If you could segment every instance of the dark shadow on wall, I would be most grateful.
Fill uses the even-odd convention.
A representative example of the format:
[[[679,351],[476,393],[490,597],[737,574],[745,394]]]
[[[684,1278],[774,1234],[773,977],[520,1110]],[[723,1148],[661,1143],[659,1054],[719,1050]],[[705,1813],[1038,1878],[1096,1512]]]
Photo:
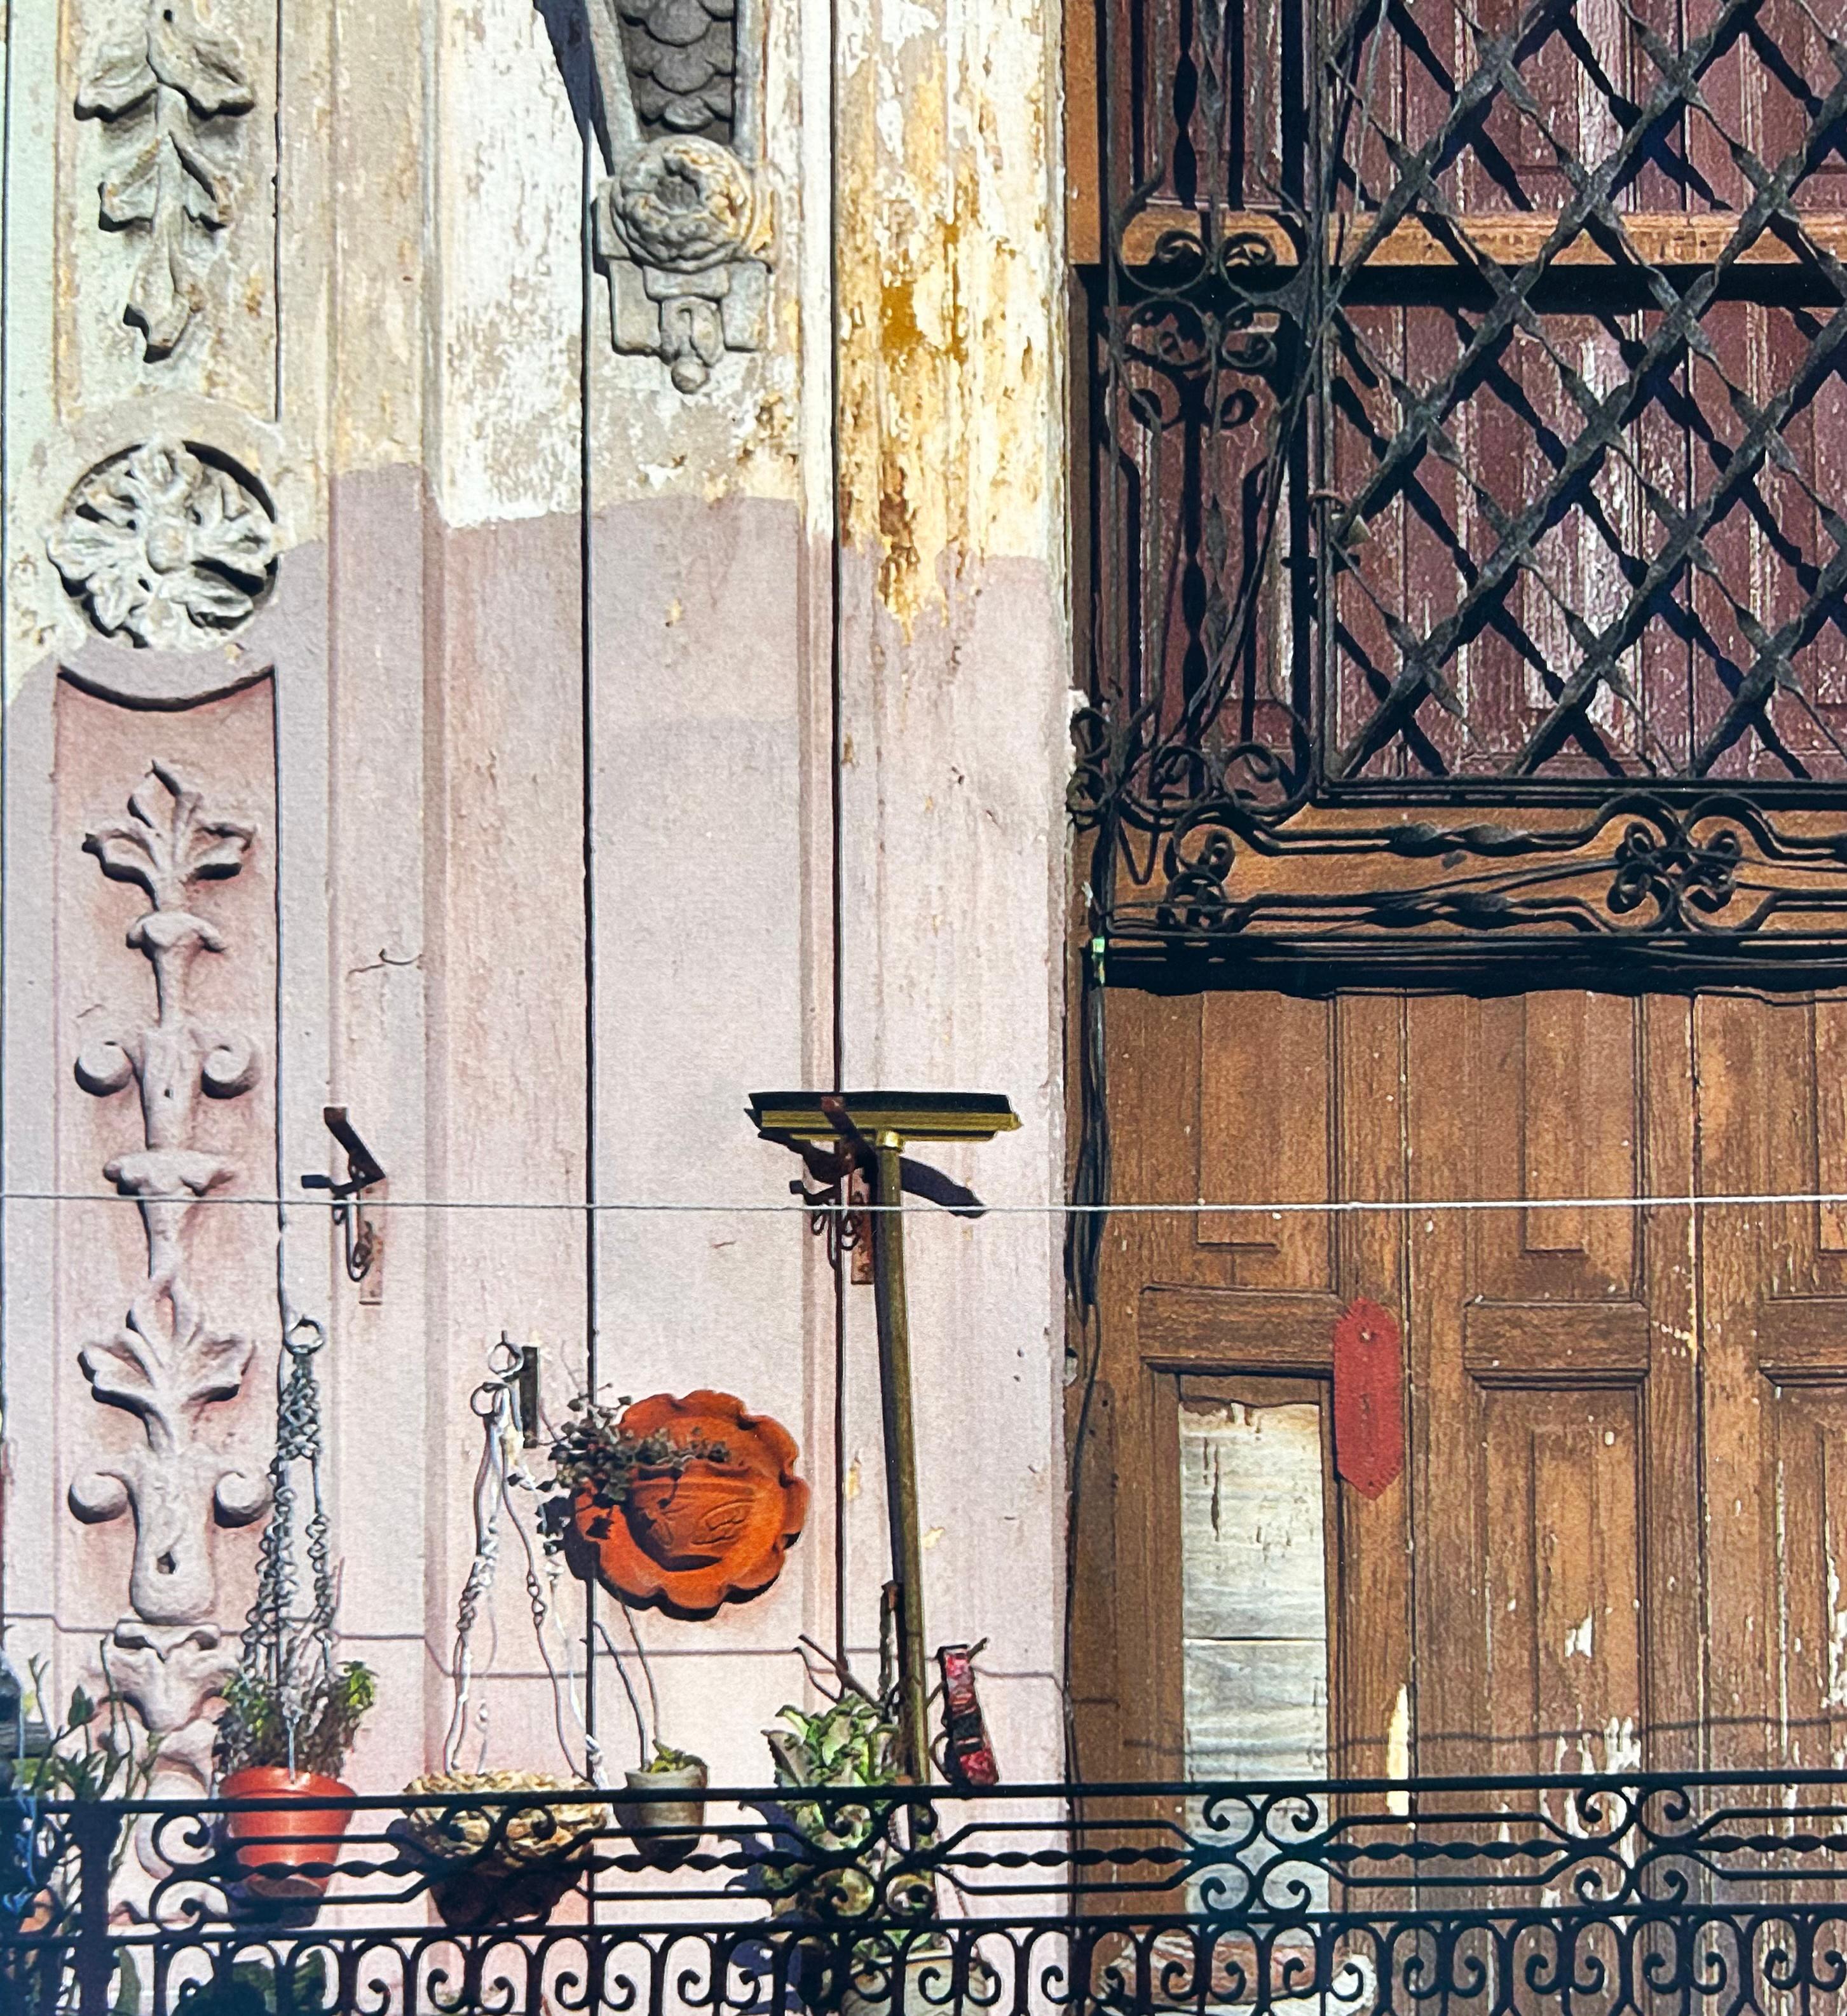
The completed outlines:
[[[565,86],[574,123],[581,135],[595,139],[606,171],[613,158],[597,85],[585,15],[587,7],[610,5],[610,0],[534,0],[535,9],[545,25],[560,77]]]

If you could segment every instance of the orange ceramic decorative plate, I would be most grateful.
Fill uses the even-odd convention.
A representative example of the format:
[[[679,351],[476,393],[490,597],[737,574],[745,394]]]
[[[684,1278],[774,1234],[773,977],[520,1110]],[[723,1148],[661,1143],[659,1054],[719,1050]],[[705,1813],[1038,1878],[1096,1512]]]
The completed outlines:
[[[774,1420],[748,1413],[736,1396],[703,1389],[679,1399],[664,1393],[639,1401],[625,1410],[621,1425],[639,1436],[664,1427],[677,1444],[697,1440],[726,1445],[725,1463],[694,1462],[680,1473],[638,1474],[623,1506],[603,1511],[580,1498],[574,1515],[577,1536],[593,1556],[596,1571],[610,1591],[632,1604],[656,1606],[689,1618],[711,1616],[724,1602],[746,1600],[769,1586],[780,1572],[786,1550],[803,1529],[808,1500],[808,1487],[794,1473],[797,1445]]]

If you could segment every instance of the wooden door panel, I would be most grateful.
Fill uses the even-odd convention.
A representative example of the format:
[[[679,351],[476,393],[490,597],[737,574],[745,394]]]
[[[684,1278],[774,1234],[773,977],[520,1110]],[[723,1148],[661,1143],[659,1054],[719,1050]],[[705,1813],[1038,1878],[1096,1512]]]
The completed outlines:
[[[1482,1409],[1485,1488],[1484,1622],[1486,1639],[1484,1761],[1493,1769],[1558,1773],[1615,1770],[1640,1762],[1643,1538],[1637,1398],[1634,1390],[1579,1392],[1503,1388],[1486,1391]]]
[[[1714,1204],[1701,1212],[1701,1323],[1713,1762],[1740,1768],[1835,1765],[1847,1739],[1847,1271],[1837,1214],[1827,1206]],[[1705,1195],[1748,1196],[1831,1186],[1846,1153],[1840,1097],[1844,1003],[1834,1000],[1781,1003],[1707,996],[1698,1005],[1700,1188]]]
[[[1827,1378],[1779,1385],[1755,1366],[1716,1367],[1709,1391],[1708,1534],[1712,1605],[1712,1758],[1716,1765],[1744,1769],[1847,1769],[1847,1370],[1837,1365]]]
[[[1402,1307],[1404,1221],[1395,1217],[1232,1213],[1140,1214],[1111,1221],[1087,1360],[1072,1388],[1071,1432],[1083,1439],[1074,1507],[1080,1573],[1075,1593],[1080,1757],[1091,1778],[1173,1776],[1185,1755],[1183,1650],[1178,1630],[1141,1627],[1144,1618],[1176,1625],[1182,1614],[1179,1400],[1182,1377],[1263,1375],[1310,1382],[1326,1404],[1334,1321],[1361,1291]],[[1402,1196],[1403,1004],[1392,998],[1305,1003],[1262,995],[1166,998],[1122,992],[1109,998],[1108,1035],[1114,1191],[1118,1197],[1183,1204]],[[1355,1775],[1404,1768],[1410,1702],[1408,1488],[1403,1479],[1367,1501],[1330,1480],[1324,1517],[1341,1593],[1330,1598],[1328,1742],[1334,1768]],[[1369,1620],[1365,1633],[1348,1638],[1337,1625],[1349,1611]]]
[[[1813,1003],[1816,1158],[1816,1190],[1847,1197],[1847,1001],[1830,999]],[[1847,1203],[1834,1203],[1820,1207],[1817,1247],[1824,1254],[1847,1255]]]
[[[1684,1368],[1656,1347],[1663,1331],[1688,1331],[1688,1279],[1672,1248],[1684,1223],[1657,1211],[1547,1205],[1539,1200],[1637,1197],[1685,1178],[1691,1113],[1683,1004],[1550,992],[1493,1002],[1447,998],[1410,1003],[1410,1147],[1418,1193],[1461,1202],[1535,1200],[1531,1208],[1434,1212],[1417,1223],[1411,1249],[1412,1449],[1417,1470],[1418,1766],[1424,1770],[1601,1769],[1638,1762],[1650,1736],[1685,1719],[1669,1664],[1658,1675],[1642,1651],[1651,1633],[1671,1647],[1697,1627],[1697,1532],[1672,1501],[1691,1489],[1684,1456],[1697,1431]],[[1682,1465],[1678,1474],[1655,1457],[1657,1442]]]
[[[1329,1122],[1334,1049],[1332,1003],[1285,998],[1215,994],[1202,1002],[1199,1070],[1198,1196],[1204,1201],[1315,1202],[1333,1196]],[[1238,1212],[1199,1215],[1197,1237],[1202,1245],[1231,1248],[1234,1285],[1303,1291],[1332,1291],[1334,1258],[1330,1219],[1309,1213]]]
[[[1405,1327],[1406,1468],[1376,1499],[1327,1478],[1327,1739],[1331,1767],[1346,1775],[1492,1769],[1671,1768],[1697,1762],[1702,1617],[1693,1215],[1644,1196],[1686,1197],[1693,1187],[1693,1017],[1689,1004],[1557,992],[1507,999],[1111,995],[1108,1035],[1116,1195],[1233,1208],[1120,1218],[1110,1225],[1089,1373],[1074,1389],[1074,1415],[1100,1424],[1077,1499],[1085,1769],[1093,1777],[1171,1776],[1189,1753],[1186,1660],[1183,1521],[1182,1394],[1202,1377],[1292,1378],[1328,1399],[1334,1319],[1359,1294],[1392,1309]],[[1210,1667],[1218,1723],[1231,1726],[1239,1673],[1259,1657],[1240,1640],[1233,1652],[1194,1651],[1196,1693]],[[1269,1203],[1506,1200],[1494,1211],[1265,1212]],[[1593,1208],[1582,1199],[1626,1197],[1633,1208]]]
[[[1772,1642],[1780,1681],[1777,1719],[1784,1758],[1791,1769],[1847,1769],[1847,1589],[1842,1567],[1847,1563],[1847,1384],[1834,1384],[1773,1387],[1766,1406],[1778,1548],[1775,1586],[1777,1599]]]
[[[1402,1776],[1411,1766],[1413,1482],[1408,1469],[1376,1497],[1368,1499],[1335,1480],[1330,1484],[1335,1558],[1329,1579],[1336,1623],[1329,1719],[1334,1769],[1348,1777]],[[1406,1134],[1407,1014],[1402,999],[1376,996],[1344,999],[1335,1004],[1334,1031],[1337,1062],[1334,1167],[1343,1197],[1392,1202],[1409,1197]],[[1402,1316],[1409,1305],[1410,1220],[1399,1212],[1351,1212],[1336,1219],[1338,1295],[1345,1300],[1363,1293]]]
[[[1640,1157],[1634,1123],[1637,1109],[1636,1004],[1615,997],[1573,992],[1535,994],[1482,1005],[1480,1012],[1487,1078],[1513,1102],[1518,1132],[1488,1129],[1482,1143],[1482,1175],[1492,1185],[1484,1196],[1581,1199],[1634,1194]],[[1479,1226],[1482,1291],[1506,1301],[1568,1299],[1633,1295],[1636,1263],[1636,1218],[1631,1214],[1579,1206],[1534,1205],[1519,1213],[1493,1214]]]

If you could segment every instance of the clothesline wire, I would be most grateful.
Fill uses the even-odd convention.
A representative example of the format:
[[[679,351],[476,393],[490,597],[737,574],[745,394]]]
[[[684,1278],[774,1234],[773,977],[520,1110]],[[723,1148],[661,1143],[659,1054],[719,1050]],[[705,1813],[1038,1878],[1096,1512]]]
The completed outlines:
[[[987,1203],[977,1211],[947,1212],[931,1203],[890,1204],[805,1201],[554,1200],[529,1199],[393,1198],[364,1205],[369,1212],[545,1213],[632,1215],[841,1216],[893,1215],[927,1219],[950,1216],[1257,1216],[1385,1215],[1427,1215],[1546,1210],[1710,1209],[1724,1208],[1847,1206],[1847,1191],[1812,1190],[1629,1195],[1460,1198],[1088,1202],[1036,1201]],[[144,1201],[124,1192],[0,1190],[0,1203],[138,1204]],[[186,1201],[187,1206],[340,1208],[284,1195],[209,1193]]]

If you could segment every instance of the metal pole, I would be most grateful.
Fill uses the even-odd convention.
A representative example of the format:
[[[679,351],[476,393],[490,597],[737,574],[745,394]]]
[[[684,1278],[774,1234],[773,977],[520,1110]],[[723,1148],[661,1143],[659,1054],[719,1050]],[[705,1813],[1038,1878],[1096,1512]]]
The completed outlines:
[[[118,1830],[124,1823],[116,1808],[104,1802],[83,1802],[73,1806],[68,1822],[77,1859],[77,1891],[74,1945],[76,2003],[78,2016],[110,2016],[110,1992],[114,1967],[109,1933],[110,1863]]]
[[[877,1204],[885,1208],[874,1211],[875,1298],[880,1366],[887,1505],[894,1576],[899,1591],[899,1678],[902,1741],[911,1776],[920,1784],[929,1783],[930,1772],[921,1555],[917,1517],[917,1474],[905,1273],[900,1160],[901,1136],[884,1131],[876,1137],[877,1167]]]

